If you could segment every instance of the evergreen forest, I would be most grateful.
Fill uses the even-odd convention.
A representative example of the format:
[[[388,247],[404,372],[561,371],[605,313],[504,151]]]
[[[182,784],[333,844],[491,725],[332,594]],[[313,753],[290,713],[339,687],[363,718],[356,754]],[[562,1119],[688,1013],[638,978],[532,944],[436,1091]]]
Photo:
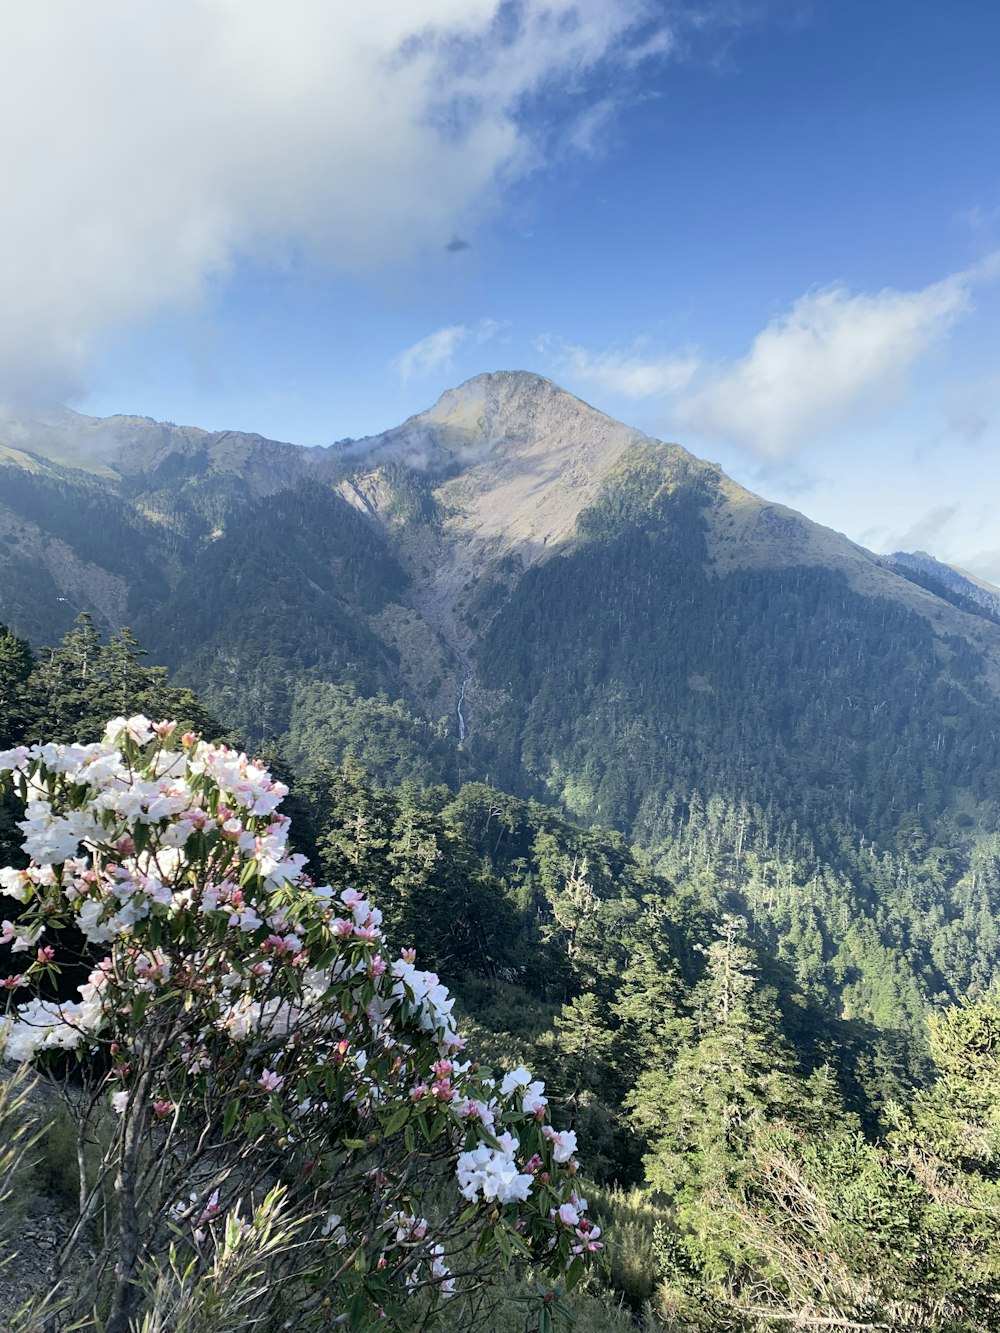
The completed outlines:
[[[476,1059],[501,1068],[524,1064],[540,1077],[578,1135],[592,1209],[607,1237],[607,1262],[566,1307],[582,1329],[791,1329],[804,1327],[975,1330],[1000,1328],[1000,1000],[993,975],[1000,846],[990,835],[941,841],[941,822],[912,816],[886,838],[859,836],[844,802],[819,826],[806,800],[781,810],[750,789],[740,800],[665,792],[657,821],[636,820],[641,839],[587,817],[581,803],[543,801],[458,772],[453,749],[406,708],[344,684],[315,702],[337,744],[297,748],[294,763],[277,742],[264,757],[293,787],[286,804],[299,845],[323,880],[357,887],[381,906],[390,935],[414,943],[419,958],[453,986]],[[8,629],[0,632],[0,745],[95,738],[109,716],[141,710],[238,743],[240,734],[154,665],[127,629],[107,639],[83,615],[56,647],[37,651]],[[3,862],[18,864],[17,804],[8,796],[0,814]],[[588,578],[609,578],[606,552],[596,550]]]

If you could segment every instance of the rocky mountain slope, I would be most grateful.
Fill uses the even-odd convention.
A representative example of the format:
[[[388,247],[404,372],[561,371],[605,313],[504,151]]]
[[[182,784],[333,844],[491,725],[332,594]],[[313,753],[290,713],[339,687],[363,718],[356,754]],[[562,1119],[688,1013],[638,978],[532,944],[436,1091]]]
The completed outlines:
[[[713,465],[619,424],[537,375],[504,372],[474,377],[404,424],[379,435],[318,449],[121,417],[97,422],[60,408],[33,422],[0,422],[0,620],[38,644],[52,643],[86,610],[107,633],[129,623],[151,655],[256,747],[275,737],[301,770],[357,755],[378,780],[456,783],[473,776],[624,831],[670,871],[706,864],[737,909],[768,923],[795,957],[823,958],[824,984],[865,1012],[919,1011],[923,996],[981,985],[1000,961],[1000,853],[990,841],[1000,813],[1000,626],[991,603],[927,570],[876,556],[803,516],[744,490]]]
[[[6,567],[0,612],[13,626],[38,638],[33,620],[60,627],[84,608],[110,629],[135,616],[146,570],[125,568],[113,548],[124,533],[110,530],[77,541],[57,501],[72,495],[79,510],[109,508],[134,545],[157,555],[169,584],[244,517],[242,510],[299,486],[320,481],[380,528],[409,576],[409,588],[384,626],[390,640],[406,640],[401,624],[416,615],[457,659],[467,657],[477,638],[464,613],[475,585],[493,577],[513,583],[521,572],[572,544],[576,520],[595,500],[616,464],[632,449],[653,446],[665,486],[697,474],[712,491],[704,510],[708,566],[721,577],[740,569],[787,569],[814,565],[841,572],[858,593],[900,601],[930,621],[938,634],[960,634],[984,653],[984,668],[1000,688],[1000,638],[982,624],[973,606],[958,606],[900,575],[916,567],[913,556],[884,561],[800,514],[756,496],[678,446],[660,444],[602,414],[539,376],[526,373],[483,374],[444,394],[433,407],[383,434],[312,450],[240,432],[209,432],[129,415],[97,420],[59,407],[23,420],[0,419],[0,557]],[[979,607],[993,610],[992,598],[982,595]],[[963,589],[969,602],[974,584],[966,577]],[[420,671],[408,670],[420,694]]]
[[[55,637],[83,609],[109,630],[130,622],[181,677],[196,677],[211,702],[250,697],[238,720],[283,732],[290,725],[294,678],[327,678],[406,697],[417,712],[448,719],[452,731],[494,731],[513,683],[477,668],[486,633],[516,601],[527,571],[572,559],[588,541],[581,517],[618,493],[639,470],[656,478],[651,496],[697,496],[698,568],[714,584],[756,573],[780,586],[797,570],[823,571],[862,599],[878,599],[926,623],[944,672],[958,642],[976,658],[976,677],[992,694],[1000,690],[1000,633],[989,597],[943,587],[940,571],[915,578],[912,558],[887,562],[791,510],[749,493],[714,466],[610,419],[543,378],[527,373],[484,374],[444,394],[432,408],[384,434],[312,450],[236,432],[210,432],[134,417],[88,418],[59,407],[30,420],[0,422],[0,617],[35,640]],[[289,638],[299,624],[302,642],[258,647],[228,622],[236,606],[240,624],[259,620],[263,605]],[[650,529],[644,516],[648,541],[675,540],[676,531]],[[270,538],[269,562],[259,563],[260,536]],[[293,680],[273,663],[291,659]],[[246,675],[260,683],[247,691],[240,683]]]

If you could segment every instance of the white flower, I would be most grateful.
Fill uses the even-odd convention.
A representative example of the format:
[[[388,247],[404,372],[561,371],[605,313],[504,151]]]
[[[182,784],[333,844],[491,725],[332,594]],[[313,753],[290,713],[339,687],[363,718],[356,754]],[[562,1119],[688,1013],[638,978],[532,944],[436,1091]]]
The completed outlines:
[[[527,1114],[535,1114],[541,1111],[549,1104],[544,1094],[544,1083],[536,1080],[526,1068],[521,1066],[505,1075],[500,1087],[500,1094],[505,1097],[520,1089],[522,1095],[522,1109]]]
[[[524,1091],[522,1102],[522,1107],[525,1113],[534,1115],[540,1113],[548,1104],[548,1100],[544,1095],[544,1083],[540,1081],[532,1081]]]
[[[11,948],[13,953],[26,952],[33,948],[41,937],[45,929],[43,924],[38,924],[29,930],[15,935]]]
[[[248,933],[260,928],[264,923],[253,907],[248,907],[241,912],[231,914],[229,924],[238,928],[241,932]]]
[[[30,895],[31,880],[27,873],[10,867],[0,868],[0,891],[22,903],[27,901]]]
[[[22,768],[29,759],[30,753],[28,747],[19,746],[12,749],[0,750],[0,773],[9,772]]]
[[[303,998],[308,1003],[315,1003],[319,1001],[329,988],[332,980],[330,971],[316,968],[305,968],[302,974]]]
[[[456,1166],[456,1173],[462,1197],[474,1202],[481,1193],[484,1200],[505,1203],[515,1199],[526,1201],[532,1184],[532,1176],[518,1172],[514,1156],[519,1144],[508,1132],[498,1138],[499,1148],[493,1149],[482,1143],[474,1149],[460,1154]]]
[[[571,1130],[557,1131],[550,1126],[543,1126],[542,1134],[553,1143],[553,1157],[556,1162],[562,1164],[568,1162],[573,1156],[577,1149],[577,1140],[575,1132]]]
[[[150,720],[142,715],[135,715],[127,719],[121,716],[115,718],[108,722],[102,738],[104,745],[118,746],[126,736],[140,745],[145,745],[152,739],[155,733]]]
[[[111,927],[111,923],[100,921],[104,908],[100,901],[87,899],[81,905],[77,915],[77,924],[82,934],[92,943],[106,943],[114,939],[116,933]]]
[[[413,997],[421,1030],[435,1033],[443,1044],[455,1045],[459,1042],[451,1014],[455,1001],[434,973],[419,970],[404,958],[399,958],[392,965],[393,988],[392,995],[399,1001],[409,1001],[408,991]]]
[[[506,1074],[501,1083],[500,1092],[502,1096],[508,1096],[517,1088],[526,1088],[532,1081],[533,1076],[525,1067],[521,1066]]]
[[[75,856],[81,842],[99,836],[102,831],[90,815],[83,811],[75,811],[63,816],[54,815],[48,801],[35,798],[28,801],[24,819],[17,824],[24,834],[23,850],[34,862],[44,865],[60,864]]]
[[[82,1035],[80,1006],[71,1004],[59,1005],[50,1001],[36,999],[18,1007],[15,1017],[6,1030],[5,1058],[18,1062],[29,1060],[41,1049],[71,1049],[79,1044]]]

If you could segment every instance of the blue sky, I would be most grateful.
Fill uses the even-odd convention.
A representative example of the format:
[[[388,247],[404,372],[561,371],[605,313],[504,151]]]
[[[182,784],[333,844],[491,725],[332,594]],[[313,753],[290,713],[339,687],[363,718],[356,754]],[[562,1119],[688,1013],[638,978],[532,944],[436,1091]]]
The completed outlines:
[[[15,206],[0,223],[0,298],[11,317],[0,339],[0,390],[7,398],[58,397],[96,415],[120,411],[316,444],[381,430],[428,405],[447,387],[483,369],[526,368],[548,375],[609,413],[720,462],[740,481],[878,549],[918,546],[1000,581],[1000,365],[1000,163],[998,159],[1000,8],[977,0],[708,0],[695,4],[639,0],[374,0],[361,15],[340,1],[108,0],[101,9],[68,0],[57,10],[0,0],[7,37],[0,55],[0,103],[24,132],[0,151]]]

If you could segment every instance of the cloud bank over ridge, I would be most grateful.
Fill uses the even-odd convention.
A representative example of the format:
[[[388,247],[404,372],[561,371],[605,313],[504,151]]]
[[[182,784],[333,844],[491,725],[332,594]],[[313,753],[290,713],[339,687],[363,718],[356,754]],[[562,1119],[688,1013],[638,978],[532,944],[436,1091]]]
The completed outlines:
[[[872,404],[892,397],[900,390],[911,367],[971,308],[971,288],[964,275],[956,275],[917,291],[904,292],[892,290],[852,295],[840,285],[808,293],[758,333],[744,358],[711,372],[707,384],[681,406],[681,418],[700,433],[732,439],[764,457],[781,458]]]
[[[954,326],[973,311],[975,290],[1000,275],[1000,254],[992,254],[973,266],[919,289],[851,293],[842,283],[807,291],[754,336],[745,355],[731,360],[713,359],[696,347],[662,349],[641,338],[628,345],[596,350],[568,344],[547,334],[535,344],[557,373],[570,383],[629,400],[648,400],[662,418],[659,429],[681,429],[707,440],[724,440],[770,462],[786,459],[833,430],[893,404],[905,391],[912,372],[926,355],[942,344]],[[967,428],[982,434],[982,418],[973,416]]]

